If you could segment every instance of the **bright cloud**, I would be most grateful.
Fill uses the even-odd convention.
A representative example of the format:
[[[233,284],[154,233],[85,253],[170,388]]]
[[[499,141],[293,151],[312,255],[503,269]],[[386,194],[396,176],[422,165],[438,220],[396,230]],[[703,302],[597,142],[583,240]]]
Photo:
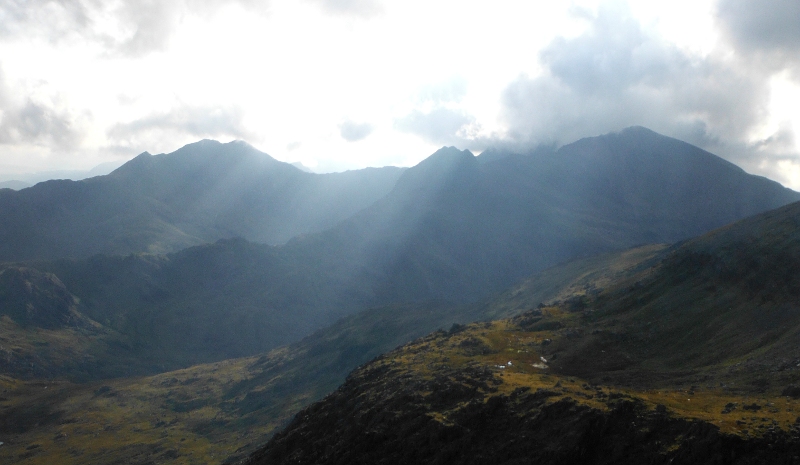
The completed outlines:
[[[479,151],[494,143],[526,148],[541,143],[560,143],[640,124],[704,147],[753,171],[800,188],[796,103],[800,90],[796,1],[769,0],[770,8],[742,0],[676,0],[672,2],[576,0],[571,2],[416,0],[238,0],[180,0],[172,3],[147,0],[11,0],[0,4],[0,170],[82,168],[148,151],[154,153],[171,151],[200,138],[244,139],[281,160],[300,161],[320,171],[386,165],[412,165],[444,144]]]

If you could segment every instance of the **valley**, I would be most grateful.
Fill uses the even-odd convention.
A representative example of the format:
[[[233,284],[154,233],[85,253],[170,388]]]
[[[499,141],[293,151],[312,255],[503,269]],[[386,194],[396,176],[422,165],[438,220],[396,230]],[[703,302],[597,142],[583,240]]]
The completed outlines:
[[[630,251],[573,261],[538,274],[486,302],[464,307],[431,302],[414,305],[395,305],[367,310],[346,318],[295,343],[258,356],[224,361],[146,377],[109,379],[79,384],[55,379],[23,381],[7,377],[0,409],[7,423],[1,457],[21,463],[84,463],[88,460],[125,461],[139,463],[166,461],[178,463],[212,463],[218,458],[242,459],[288,422],[300,409],[322,398],[342,383],[351,370],[381,354],[436,329],[519,312],[530,308],[531,303],[593,292],[611,280],[629,275],[663,252],[664,246],[647,246]],[[117,441],[124,446],[110,448],[107,441]],[[71,441],[54,441],[64,433]],[[105,357],[114,362],[118,356],[109,354]],[[65,347],[59,346],[57,353],[67,353]]]

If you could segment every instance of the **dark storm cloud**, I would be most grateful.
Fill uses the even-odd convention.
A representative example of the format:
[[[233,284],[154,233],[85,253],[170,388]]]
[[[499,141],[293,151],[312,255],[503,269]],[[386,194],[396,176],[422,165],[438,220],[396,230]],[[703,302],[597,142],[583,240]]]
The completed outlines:
[[[115,3],[96,0],[6,0],[0,3],[0,37],[7,38],[39,36],[54,42],[77,37],[88,39],[103,44],[108,53],[130,56],[137,56],[162,49],[166,46],[174,30],[187,14],[211,15],[221,6],[231,3],[224,0],[183,0],[169,1],[147,0],[124,0]],[[252,10],[264,10],[268,4],[266,0],[239,0],[234,2]],[[103,24],[110,19],[116,21],[120,30],[124,32],[121,37],[113,37],[103,30]]]
[[[383,12],[383,8],[378,0],[309,0],[320,5],[326,12],[339,15],[355,16],[365,18],[373,17]]]
[[[243,120],[243,113],[239,108],[218,106],[181,106],[168,112],[155,114],[127,123],[117,124],[108,131],[108,136],[122,146],[154,133],[170,132],[198,137],[213,137],[228,136],[240,139],[251,139],[255,136],[244,127]]]
[[[349,142],[353,142],[362,140],[370,135],[374,130],[373,126],[367,123],[356,123],[352,121],[344,121],[339,127],[341,137]]]
[[[426,113],[416,110],[404,117],[395,121],[395,127],[402,131],[414,134],[433,144],[453,145],[463,146],[468,134],[471,125],[475,124],[475,118],[464,111],[442,107],[438,107]]]
[[[0,70],[0,144],[21,144],[48,145],[57,150],[69,150],[79,145],[85,136],[81,121],[81,116],[57,108],[49,102],[38,101],[30,97],[22,97],[10,91]]]

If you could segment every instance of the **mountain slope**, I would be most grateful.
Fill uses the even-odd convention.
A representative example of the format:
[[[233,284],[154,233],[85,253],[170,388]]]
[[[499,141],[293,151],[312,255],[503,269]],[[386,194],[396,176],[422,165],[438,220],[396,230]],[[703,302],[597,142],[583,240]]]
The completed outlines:
[[[522,460],[551,463],[791,463],[800,451],[799,405],[800,351],[800,203],[795,203],[711,232],[673,248],[662,261],[620,280],[595,295],[583,295],[578,306],[573,299],[551,302],[509,320],[474,324],[453,333],[438,332],[392,352],[355,371],[337,392],[298,414],[288,428],[251,456],[247,463],[368,463],[380,459],[382,463],[518,463]]]
[[[637,371],[694,377],[711,376],[724,382],[729,379],[740,389],[769,390],[795,381],[798,371],[794,360],[800,361],[800,304],[800,203],[795,203],[723,228],[688,242],[670,254],[653,276],[644,277],[633,284],[634,289],[624,288],[605,294],[594,304],[595,310],[591,320],[597,332],[580,345],[569,344],[559,363],[567,373],[585,370],[586,353],[606,344],[613,345],[627,356],[626,369],[619,374],[603,372],[600,363],[584,376],[618,378],[623,381]],[[625,340],[612,342],[618,333],[628,334]],[[645,382],[647,377],[637,377],[638,382]]]
[[[412,298],[431,298],[464,301],[473,300],[503,289],[526,276],[569,259],[651,243],[670,243],[697,235],[745,217],[800,200],[800,194],[761,177],[749,175],[736,166],[698,148],[642,128],[630,128],[619,133],[584,139],[551,152],[539,150],[527,155],[509,155],[483,164],[468,152],[445,147],[415,167],[406,170],[389,195],[330,230],[315,236],[288,242],[287,249],[311,251],[323,261],[342,263],[362,280],[371,281],[376,297],[391,301]]]
[[[326,174],[312,174],[278,161],[240,141],[223,144],[215,141],[205,140],[184,147],[170,154],[153,156],[145,152],[108,175],[77,181],[57,180],[44,182],[20,191],[0,190],[0,260],[52,259],[66,257],[85,257],[96,253],[121,254],[136,252],[171,252],[190,246],[236,236],[273,244],[282,243],[297,235],[323,230],[362,209],[387,193],[403,170],[391,167]]]

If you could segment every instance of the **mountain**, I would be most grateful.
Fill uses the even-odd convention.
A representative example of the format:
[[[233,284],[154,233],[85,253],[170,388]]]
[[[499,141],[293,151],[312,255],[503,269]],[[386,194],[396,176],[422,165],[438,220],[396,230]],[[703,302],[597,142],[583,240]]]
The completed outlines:
[[[638,127],[611,134],[581,140],[554,151],[537,150],[527,154],[510,154],[482,163],[469,152],[445,147],[403,174],[390,194],[333,228],[319,234],[290,241],[285,248],[304,253],[309,250],[323,262],[342,263],[341,272],[357,275],[359,280],[368,282],[378,300],[399,301],[410,299],[474,300],[504,289],[521,278],[569,259],[651,243],[670,243],[699,235],[712,229],[800,199],[800,194],[761,177],[750,175],[734,165],[689,144]]]
[[[800,203],[795,203],[711,232],[673,247],[659,260],[595,293],[544,303],[513,318],[436,332],[378,358],[354,372],[336,392],[299,413],[289,426],[243,464],[318,463],[555,463],[792,463],[800,451],[798,408],[800,374]]]
[[[0,227],[0,260],[24,260],[86,257],[97,253],[124,254],[139,252],[165,253],[224,238],[243,237],[253,241],[278,244],[298,235],[319,231],[332,226],[372,203],[390,190],[403,169],[390,167],[326,174],[312,174],[278,161],[240,141],[223,144],[215,141],[205,140],[184,147],[172,153],[153,156],[145,152],[109,174],[79,181],[51,180],[20,191],[0,190],[0,217],[5,218]]]
[[[32,186],[30,183],[24,181],[14,180],[4,181],[0,182],[0,189],[7,189],[18,190]]]
[[[282,248],[248,242],[242,239],[228,239],[165,255],[96,256],[81,260],[62,260],[32,265],[59,277],[80,302],[80,311],[94,320],[129,337],[138,355],[159,371],[206,362],[254,354],[296,341],[346,315],[368,307],[370,303],[340,277],[328,270],[286,254]]]
[[[111,161],[99,164],[88,170],[57,170],[21,173],[13,175],[16,180],[5,180],[0,182],[0,187],[6,187],[5,183],[19,183],[17,187],[6,186],[18,190],[24,188],[30,187],[38,183],[50,180],[64,179],[77,181],[97,176],[106,175],[123,165],[125,161]]]
[[[267,455],[278,462],[288,455],[313,463],[319,450],[328,451],[323,461],[359,462],[359,457],[425,463],[428,453],[456,464],[466,455],[479,463],[523,455],[562,464],[570,461],[649,462],[697,463],[711,461],[731,450],[742,460],[777,462],[794,443],[795,401],[785,396],[798,396],[793,319],[773,320],[774,310],[797,301],[796,272],[782,264],[798,262],[800,204],[794,204],[670,248],[651,246],[569,262],[523,281],[486,302],[467,306],[432,303],[392,305],[354,314],[295,343],[253,358],[225,361],[150,377],[102,381],[78,386],[63,382],[15,381],[3,377],[2,431],[8,441],[0,457],[48,461],[65,454],[73,464],[96,458],[150,460],[238,460],[304,406],[345,380],[344,386],[323,402],[296,416],[289,428],[251,458],[254,462]],[[398,349],[344,378],[346,370],[433,327],[451,327]],[[496,315],[516,315],[510,320],[451,326]],[[702,325],[711,312],[732,326]],[[679,340],[701,326],[713,331]],[[269,249],[239,240],[219,243]],[[729,302],[740,304],[726,315]],[[339,424],[332,438],[330,422]],[[708,277],[721,280],[709,287]],[[741,337],[730,341],[730,330]],[[99,276],[113,271],[99,268]],[[677,319],[669,310],[682,312]]]
[[[348,315],[369,308],[399,303],[444,302],[456,304],[480,301],[537,272],[572,259],[621,250],[652,241],[674,242],[747,214],[787,202],[800,195],[764,178],[754,177],[700,149],[641,128],[633,128],[619,133],[583,140],[550,153],[510,154],[482,164],[469,152],[446,147],[401,175],[387,195],[326,231],[295,237],[283,246],[257,245],[242,239],[227,239],[165,255],[95,256],[90,258],[31,263],[27,266],[55,275],[80,302],[79,312],[128,339],[142,363],[132,365],[136,372],[150,373],[234,357],[247,356],[293,342]],[[177,173],[204,152],[215,161],[215,150],[199,151],[195,148],[166,157],[141,156],[109,176],[136,185],[141,192],[181,205],[180,196],[197,198],[214,183],[196,174],[176,176],[202,187],[167,183],[151,173]],[[318,178],[271,159],[262,162],[301,177]],[[247,152],[247,145],[233,145]]]

